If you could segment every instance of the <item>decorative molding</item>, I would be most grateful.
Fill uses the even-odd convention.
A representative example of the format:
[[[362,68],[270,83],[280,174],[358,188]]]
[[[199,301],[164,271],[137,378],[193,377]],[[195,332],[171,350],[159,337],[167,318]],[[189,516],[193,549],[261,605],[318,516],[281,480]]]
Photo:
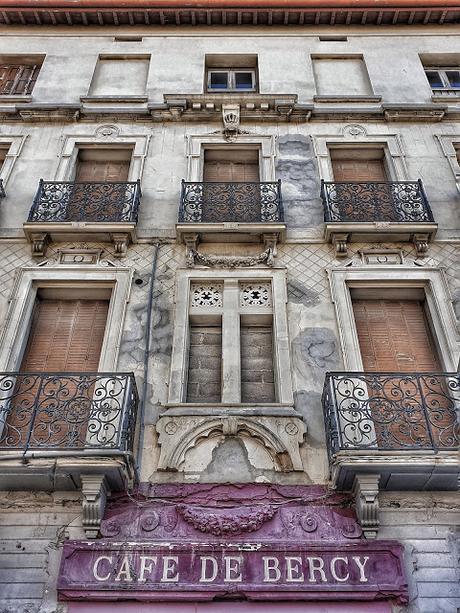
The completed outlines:
[[[30,235],[31,249],[31,253],[32,257],[36,258],[40,258],[45,256],[47,248],[50,242],[50,238],[48,233],[44,232],[32,232]]]
[[[186,258],[187,262],[187,266],[192,267],[197,264],[204,266],[220,268],[228,268],[232,269],[242,267],[247,267],[256,266],[264,263],[269,267],[273,266],[273,254],[271,249],[267,249],[261,253],[255,256],[222,256],[203,254],[194,249],[188,249]]]
[[[378,485],[380,478],[380,474],[356,474],[352,492],[355,499],[355,505],[357,517],[363,531],[365,539],[376,539],[379,527],[379,505],[378,496],[379,490]]]
[[[4,189],[6,187],[15,164],[22,151],[24,145],[29,135],[5,134],[0,134],[0,145],[4,146],[8,144],[8,150],[7,150],[3,161],[0,168],[0,179],[2,180]]]
[[[278,471],[303,471],[303,466],[299,448],[303,441],[306,429],[304,423],[300,418],[291,416],[281,417],[276,417],[235,415],[231,416],[220,415],[210,416],[196,415],[172,416],[166,412],[159,419],[156,425],[158,436],[158,442],[161,448],[158,469],[163,470],[183,471],[187,453],[206,439],[227,437],[252,438],[266,449]],[[293,423],[298,427],[291,435],[285,428],[286,422]],[[176,428],[171,428],[171,423],[175,424]],[[216,405],[216,414],[219,409]]]
[[[239,283],[240,295],[240,306],[244,308],[259,307],[266,307],[270,308],[272,306],[271,293],[271,283],[256,283]]]
[[[198,508],[191,505],[178,505],[177,510],[179,514],[187,523],[200,532],[217,536],[223,537],[231,535],[242,534],[259,530],[262,525],[273,518],[277,510],[277,506],[267,505],[261,505],[255,508],[251,508],[233,511],[229,514],[228,510],[213,509],[213,512],[209,512],[209,509]]]
[[[209,283],[192,283],[190,289],[190,308],[214,308],[223,306],[223,283],[215,283],[211,282]]]
[[[236,139],[240,131],[240,106],[237,104],[228,105],[230,104],[222,104],[222,117],[223,121],[224,129],[223,133],[227,141],[231,142]]]
[[[386,249],[384,248],[380,249],[376,248],[374,249],[368,249],[360,250],[359,254],[361,258],[361,263],[365,265],[400,265],[404,264],[404,256],[402,250],[398,249]]]
[[[430,234],[426,233],[422,233],[418,234],[413,234],[413,243],[416,250],[417,257],[426,257],[429,247]]]
[[[110,494],[105,475],[81,475],[82,489],[83,498],[82,505],[83,516],[82,523],[87,538],[92,539],[97,538],[104,515],[107,498]]]
[[[385,120],[388,122],[440,122],[445,116],[447,112],[447,106],[441,107],[438,105],[422,105],[417,104],[413,105],[409,104],[383,104],[382,106]]]

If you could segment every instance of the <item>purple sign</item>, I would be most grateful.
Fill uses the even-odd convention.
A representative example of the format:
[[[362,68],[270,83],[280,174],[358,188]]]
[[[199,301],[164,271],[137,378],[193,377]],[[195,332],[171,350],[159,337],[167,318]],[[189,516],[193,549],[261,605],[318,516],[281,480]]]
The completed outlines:
[[[65,542],[58,587],[61,599],[110,600],[130,599],[155,601],[174,600],[204,601],[227,596],[252,600],[362,600],[393,599],[405,604],[407,596],[403,570],[401,545],[393,541],[366,541],[347,498],[320,487],[249,485],[240,486],[216,485],[145,485],[133,497],[118,496],[109,503],[101,528],[102,540]]]

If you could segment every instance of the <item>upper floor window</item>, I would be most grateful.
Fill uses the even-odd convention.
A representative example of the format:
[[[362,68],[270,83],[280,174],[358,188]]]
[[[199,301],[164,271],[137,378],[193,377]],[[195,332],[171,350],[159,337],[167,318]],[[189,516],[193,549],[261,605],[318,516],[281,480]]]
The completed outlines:
[[[79,148],[76,162],[75,175],[75,181],[80,182],[127,182],[129,177],[129,172],[132,154],[132,148],[116,148],[89,147],[85,148]]]
[[[26,62],[22,63],[20,59],[11,59],[2,62],[0,57],[0,95],[27,95],[31,94],[39,73],[41,65],[39,62]]]
[[[230,54],[214,55],[206,55],[206,87],[208,92],[253,92],[257,91],[257,55]]]
[[[435,90],[442,90],[453,89],[460,90],[460,67],[447,67],[443,68],[433,68],[425,69],[426,75],[432,89]]]

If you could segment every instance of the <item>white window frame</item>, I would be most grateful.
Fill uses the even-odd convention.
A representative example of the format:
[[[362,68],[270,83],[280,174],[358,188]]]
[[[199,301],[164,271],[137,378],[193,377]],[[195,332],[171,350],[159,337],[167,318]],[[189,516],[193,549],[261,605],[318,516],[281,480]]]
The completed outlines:
[[[9,146],[0,170],[0,177],[3,181],[3,186],[6,187],[17,159],[20,155],[24,145],[28,137],[27,135],[0,135],[0,146]]]
[[[228,143],[223,134],[205,134],[201,135],[192,135],[187,137],[187,158],[188,162],[187,175],[187,181],[192,182],[202,182],[204,167],[204,154],[206,149],[213,148],[230,148],[232,145]],[[271,135],[247,135],[243,134],[238,136],[238,141],[235,145],[236,148],[252,148],[255,146],[259,148],[259,169],[261,182],[273,182],[276,180],[275,169],[275,137]]]
[[[231,92],[256,92],[257,88],[257,80],[256,69],[252,68],[217,68],[209,67],[207,70],[207,89],[208,93]],[[235,83],[235,75],[238,73],[252,73],[252,87],[246,89],[236,88]],[[229,87],[225,88],[211,88],[211,73],[224,73],[228,75],[227,80]]]
[[[175,321],[168,404],[185,404],[188,367],[190,320],[190,288],[192,283],[227,283],[236,290],[233,299],[238,299],[238,282],[270,282],[272,293],[273,354],[273,362],[277,403],[263,403],[293,406],[293,400],[288,330],[286,308],[287,301],[286,280],[286,270],[270,270],[220,271],[212,272],[196,270],[179,270],[176,285],[176,300]],[[223,348],[222,353],[225,354],[224,344],[229,343],[236,358],[228,367],[229,371],[238,371],[237,379],[239,379],[240,360],[239,335],[234,333],[225,335],[224,324],[222,340]],[[214,405],[227,404],[247,406],[248,404],[225,399],[234,397],[238,392],[238,381],[230,385],[234,386],[227,390],[222,376],[222,402]],[[232,300],[222,308],[222,319],[232,311]]]
[[[330,149],[339,147],[344,149],[363,148],[383,148],[384,152],[385,165],[388,172],[389,180],[396,181],[403,181],[408,180],[408,173],[401,139],[398,134],[370,133],[361,125],[348,125],[343,128],[340,134],[320,135],[312,136],[314,150],[318,161],[320,178],[326,181],[334,181],[333,169]]]
[[[87,147],[113,148],[132,147],[132,154],[128,177],[128,182],[133,182],[142,179],[144,168],[149,146],[151,135],[135,133],[127,134],[122,134],[118,127],[110,125],[104,125],[97,128],[93,134],[68,134],[64,136],[63,146],[59,155],[59,160],[54,179],[56,181],[72,181],[74,176],[79,149]]]
[[[460,149],[460,133],[452,135],[436,134],[435,137],[439,143],[442,151],[447,160],[452,171],[457,185],[457,188],[460,192],[460,166],[458,152]]]
[[[437,72],[443,84],[443,87],[433,87],[429,82],[427,74],[426,77],[433,92],[447,90],[454,90],[460,92],[460,87],[455,87],[451,85],[446,75],[446,71],[460,71],[460,66],[442,67],[432,66],[434,67],[430,67],[424,66],[425,74],[430,71],[431,72]]]
[[[363,372],[363,366],[350,289],[355,288],[374,290],[395,289],[402,291],[415,288],[423,289],[427,311],[442,367],[445,372],[456,372],[460,350],[460,341],[447,280],[443,271],[435,267],[417,268],[400,265],[396,267],[379,265],[378,269],[371,266],[352,268],[329,268],[328,273],[332,296],[335,307],[345,370]]]
[[[133,272],[132,268],[87,266],[64,265],[26,267],[19,269],[11,297],[9,310],[6,317],[6,323],[0,339],[0,372],[18,372],[28,339],[37,292],[41,287],[52,288],[69,288],[102,287],[111,289],[111,296],[98,369],[101,372],[116,372],[127,302],[129,298]]]

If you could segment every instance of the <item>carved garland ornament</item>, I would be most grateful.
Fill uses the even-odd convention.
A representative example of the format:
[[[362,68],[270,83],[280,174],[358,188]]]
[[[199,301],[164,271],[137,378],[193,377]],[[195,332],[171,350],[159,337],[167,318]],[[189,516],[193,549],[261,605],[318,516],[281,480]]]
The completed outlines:
[[[201,253],[194,249],[189,249],[187,255],[187,266],[192,267],[197,264],[212,267],[232,268],[243,267],[249,267],[264,263],[271,268],[274,263],[274,253],[272,248],[268,248],[264,251],[256,256],[224,256],[206,255]]]
[[[272,506],[264,505],[256,509],[245,510],[230,514],[226,513],[210,513],[203,509],[192,508],[184,505],[178,506],[178,511],[184,520],[202,533],[212,534],[215,536],[223,536],[234,535],[246,532],[252,532],[257,530],[265,523],[274,517],[277,508]]]

